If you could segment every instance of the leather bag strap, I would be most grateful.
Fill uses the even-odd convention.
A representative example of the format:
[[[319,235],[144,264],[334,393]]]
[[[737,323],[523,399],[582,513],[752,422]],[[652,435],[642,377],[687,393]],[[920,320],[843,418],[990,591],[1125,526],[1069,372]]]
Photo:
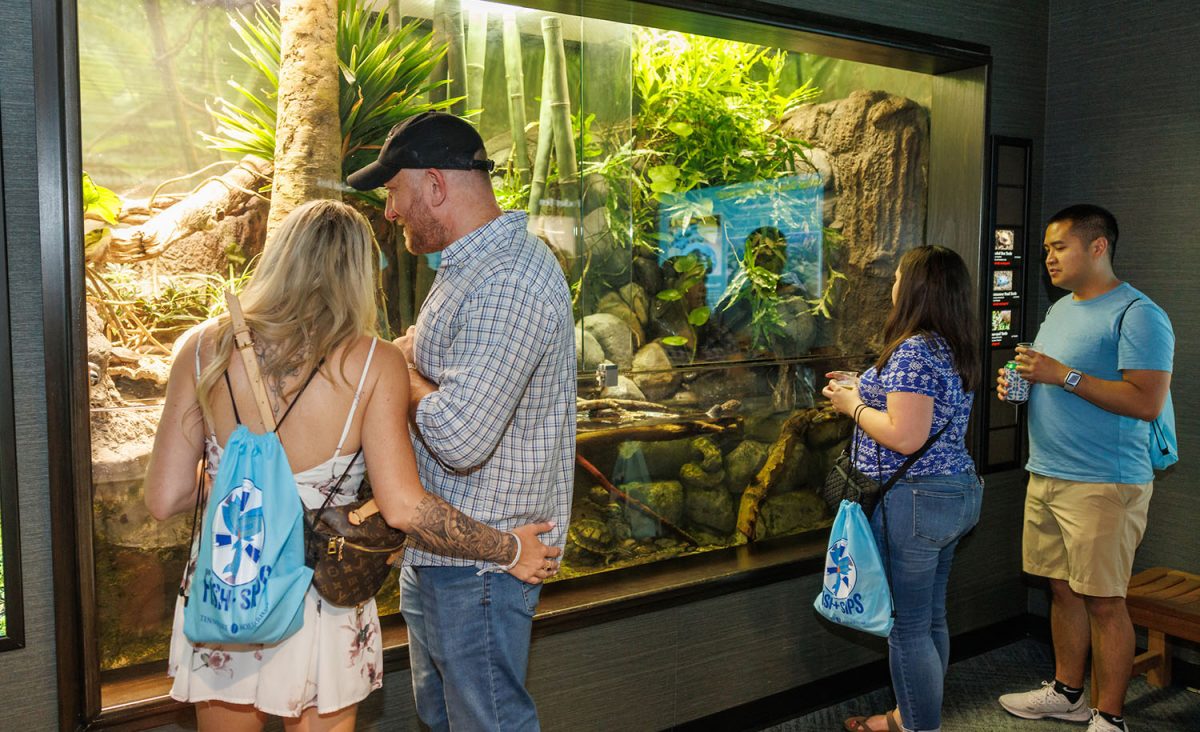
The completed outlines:
[[[247,325],[237,296],[230,290],[225,290],[224,297],[232,320],[234,345],[241,356],[255,399],[260,417],[268,431],[275,432],[277,425],[263,381],[253,346],[253,337]]]

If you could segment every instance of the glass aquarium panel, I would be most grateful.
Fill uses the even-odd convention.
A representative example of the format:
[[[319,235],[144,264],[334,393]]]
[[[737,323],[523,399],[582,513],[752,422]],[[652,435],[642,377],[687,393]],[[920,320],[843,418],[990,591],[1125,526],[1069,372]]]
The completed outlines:
[[[823,529],[832,518],[814,493],[849,435],[849,425],[819,399],[826,370],[864,368],[878,349],[896,261],[903,250],[925,242],[932,77],[775,47],[497,3],[340,0],[343,169],[352,171],[372,159],[390,123],[426,108],[449,109],[476,124],[497,167],[492,184],[504,208],[529,210],[531,229],[556,253],[574,294],[579,375],[578,462],[565,565],[557,581],[729,546]],[[95,555],[102,665],[105,671],[163,659],[192,520],[187,515],[156,523],[143,506],[141,484],[159,417],[172,349],[185,331],[221,311],[219,292],[250,277],[266,235],[280,30],[277,3],[236,0],[79,0],[85,226],[79,253],[85,264],[91,396]],[[381,329],[395,335],[414,323],[438,267],[438,255],[413,256],[383,215],[380,195],[345,193],[373,222],[381,252]],[[383,613],[396,613],[396,584],[389,581],[380,600]],[[368,100],[384,122],[366,124]]]

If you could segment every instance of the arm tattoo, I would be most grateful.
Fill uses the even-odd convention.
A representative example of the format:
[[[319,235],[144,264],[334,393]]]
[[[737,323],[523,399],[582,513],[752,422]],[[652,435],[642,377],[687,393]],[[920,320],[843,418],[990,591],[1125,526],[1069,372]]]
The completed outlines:
[[[483,560],[505,565],[513,560],[517,548],[515,538],[511,535],[483,524],[460,512],[443,499],[430,493],[419,504],[410,526],[409,533],[418,539],[422,545],[436,553],[468,559]]]

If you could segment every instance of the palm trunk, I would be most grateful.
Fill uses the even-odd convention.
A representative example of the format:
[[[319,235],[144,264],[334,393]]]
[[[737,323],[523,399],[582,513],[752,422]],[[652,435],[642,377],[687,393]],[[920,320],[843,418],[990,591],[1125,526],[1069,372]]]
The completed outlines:
[[[525,131],[526,124],[522,59],[520,36],[516,21],[516,13],[505,13],[503,20],[503,39],[510,125],[512,138],[512,156],[514,167],[522,184],[529,183],[529,161]]]
[[[340,199],[341,179],[341,137],[339,107],[339,73],[336,50],[336,39],[338,12],[337,0],[282,0],[280,9],[281,29],[281,56],[274,165],[275,170],[268,226],[267,247],[278,224],[297,206],[314,199]]]
[[[466,72],[467,90],[466,109],[472,116],[474,123],[478,126],[482,111],[482,104],[488,24],[488,13],[486,9],[471,11],[467,35],[467,49]]]

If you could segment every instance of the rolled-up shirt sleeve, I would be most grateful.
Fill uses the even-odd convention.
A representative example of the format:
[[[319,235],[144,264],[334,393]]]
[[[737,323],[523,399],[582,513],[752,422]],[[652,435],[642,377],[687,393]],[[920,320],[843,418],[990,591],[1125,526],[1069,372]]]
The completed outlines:
[[[544,357],[552,328],[549,314],[536,295],[510,276],[490,282],[471,294],[455,315],[454,332],[442,370],[438,375],[438,389],[421,400],[414,417],[420,438],[439,462],[451,470],[464,472],[483,464],[497,448],[538,365]]]

